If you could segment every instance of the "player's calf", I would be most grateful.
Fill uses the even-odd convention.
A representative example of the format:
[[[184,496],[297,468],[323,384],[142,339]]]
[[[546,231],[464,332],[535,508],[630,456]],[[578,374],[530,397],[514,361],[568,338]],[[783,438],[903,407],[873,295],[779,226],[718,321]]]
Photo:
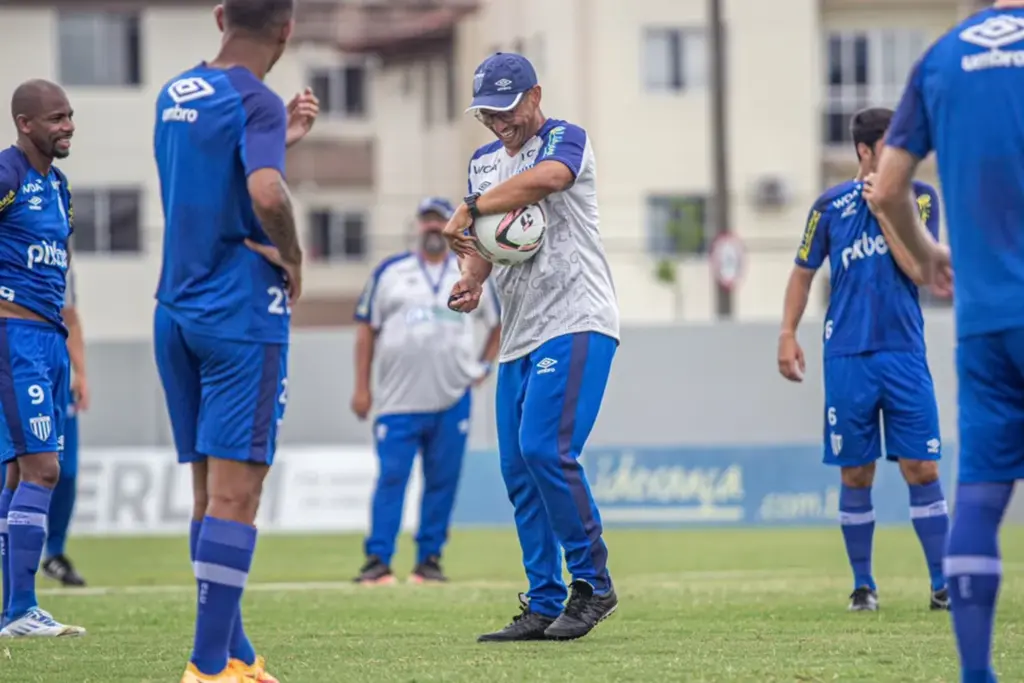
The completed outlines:
[[[842,484],[839,503],[839,519],[850,564],[854,578],[854,590],[850,597],[849,610],[854,611],[873,611],[878,609],[877,587],[872,572],[873,535],[875,527],[875,516],[872,499],[872,488],[875,466],[873,462],[862,466],[842,468]]]
[[[900,459],[900,469],[909,488],[910,516],[925,555],[931,582],[929,607],[933,610],[944,610],[950,607],[943,568],[943,563],[949,527],[948,507],[939,479],[938,461],[932,460]]]

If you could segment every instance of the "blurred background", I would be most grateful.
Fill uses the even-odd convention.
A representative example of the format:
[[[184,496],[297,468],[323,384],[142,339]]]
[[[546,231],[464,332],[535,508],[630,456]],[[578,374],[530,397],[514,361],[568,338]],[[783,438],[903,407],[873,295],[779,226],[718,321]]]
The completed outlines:
[[[984,2],[957,0],[300,0],[294,41],[267,81],[285,99],[309,85],[321,99],[322,115],[309,139],[289,153],[288,172],[308,261],[304,300],[296,307],[284,447],[266,511],[268,529],[359,529],[375,471],[369,427],[351,417],[352,340],[348,326],[356,299],[373,267],[386,255],[409,248],[416,202],[428,194],[462,198],[469,156],[491,134],[465,113],[476,64],[495,51],[520,51],[533,61],[541,78],[544,112],[586,127],[598,156],[601,226],[625,322],[619,360],[587,461],[608,519],[634,523],[834,523],[836,475],[821,466],[820,315],[827,301],[827,278],[819,276],[801,338],[808,353],[809,375],[803,386],[787,385],[775,372],[775,342],[785,283],[810,205],[825,187],[854,176],[857,165],[848,130],[849,115],[867,105],[895,106],[912,65],[932,40]],[[3,0],[0,4],[0,94],[33,76],[56,80],[69,91],[78,126],[72,156],[62,165],[73,185],[76,216],[75,259],[94,405],[82,418],[83,484],[77,528],[83,531],[181,531],[188,512],[186,474],[173,466],[166,415],[152,360],[151,325],[162,238],[160,197],[151,141],[156,94],[172,75],[216,53],[220,41],[209,0]],[[477,391],[472,440],[457,516],[459,523],[507,523],[511,518],[495,463],[491,387]],[[948,303],[926,300],[930,353],[939,394],[948,465],[955,454],[953,334]],[[896,491],[889,519],[907,519],[904,489]],[[934,163],[927,160],[919,177],[935,184]]]

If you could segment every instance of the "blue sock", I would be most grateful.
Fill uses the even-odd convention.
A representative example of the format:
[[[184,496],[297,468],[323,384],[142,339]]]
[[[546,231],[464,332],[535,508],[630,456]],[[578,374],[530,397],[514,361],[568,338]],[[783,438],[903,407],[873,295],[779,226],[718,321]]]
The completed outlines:
[[[237,659],[250,666],[255,663],[256,655],[254,648],[244,631],[240,607],[232,629],[232,634],[229,649],[230,658]],[[195,562],[196,552],[202,522],[193,520],[190,527],[190,559]]]
[[[0,597],[0,624],[4,623],[10,595],[10,582],[11,574],[9,564],[9,539],[7,531],[7,515],[9,511],[14,491],[10,489],[4,488],[0,492],[0,573],[2,573],[2,597]]]
[[[53,557],[65,554],[68,531],[75,503],[77,488],[77,478],[61,476],[53,492],[48,517],[48,524],[45,557]]]
[[[233,626],[238,619],[241,599],[254,553],[257,531],[252,526],[207,516],[202,523],[195,554],[194,570],[199,586],[199,595],[193,654],[191,660],[200,671],[207,675],[219,675],[227,666]]]
[[[871,497],[871,488],[853,488],[843,485],[840,492],[839,509],[840,522],[849,559],[854,576],[854,589],[865,586],[873,590],[877,589],[872,573],[872,555],[873,535],[875,527],[875,517]]]
[[[945,563],[945,571],[949,585],[953,626],[960,655],[963,683],[990,683],[996,681],[991,661],[991,650],[995,611],[1002,571],[998,542],[998,534],[1004,512],[1009,503],[1013,488],[1013,482],[962,484],[958,486],[954,516]]]
[[[918,536],[924,552],[930,576],[932,591],[941,590],[946,584],[942,566],[946,547],[949,522],[947,505],[939,480],[925,485],[910,485],[910,514],[913,526]]]
[[[8,517],[10,584],[10,599],[8,609],[8,620],[19,618],[32,609],[38,606],[35,588],[35,579],[41,558],[46,535],[47,517],[52,491],[44,487],[22,481],[14,492]]]

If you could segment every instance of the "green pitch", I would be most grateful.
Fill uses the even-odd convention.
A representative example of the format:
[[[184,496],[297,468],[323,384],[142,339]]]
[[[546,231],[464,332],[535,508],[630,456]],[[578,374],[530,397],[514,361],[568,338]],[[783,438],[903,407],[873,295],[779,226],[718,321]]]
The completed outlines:
[[[476,634],[504,625],[517,611],[516,591],[523,589],[518,546],[510,531],[477,530],[454,534],[445,564],[454,580],[450,586],[357,587],[348,583],[361,561],[361,539],[354,536],[262,537],[244,608],[249,635],[282,683],[561,682],[777,682],[846,681],[910,683],[959,680],[948,614],[928,612],[928,585],[922,554],[911,529],[878,530],[875,564],[883,610],[875,615],[844,611],[851,587],[839,530],[775,530],[614,531],[607,534],[621,607],[588,638],[572,643],[476,644]],[[70,553],[92,585],[109,590],[54,591],[49,583],[42,604],[60,618],[90,629],[84,640],[0,643],[0,680],[21,683],[178,683],[191,647],[194,594],[185,538],[165,539],[84,539],[73,543]],[[1024,529],[1009,528],[1003,535],[1006,574],[996,644],[996,665],[1003,681],[1024,680]],[[403,577],[412,564],[411,543],[405,538],[395,565]]]

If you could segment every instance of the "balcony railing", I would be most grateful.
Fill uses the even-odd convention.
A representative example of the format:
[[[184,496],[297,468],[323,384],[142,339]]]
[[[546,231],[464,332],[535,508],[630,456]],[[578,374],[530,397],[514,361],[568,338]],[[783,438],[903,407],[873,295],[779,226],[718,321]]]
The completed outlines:
[[[477,9],[479,0],[361,0],[342,2],[338,0],[307,0],[300,4],[296,24],[296,40],[303,41],[329,43],[347,53],[372,53],[384,55],[413,51],[451,36],[454,27],[460,19]]]

